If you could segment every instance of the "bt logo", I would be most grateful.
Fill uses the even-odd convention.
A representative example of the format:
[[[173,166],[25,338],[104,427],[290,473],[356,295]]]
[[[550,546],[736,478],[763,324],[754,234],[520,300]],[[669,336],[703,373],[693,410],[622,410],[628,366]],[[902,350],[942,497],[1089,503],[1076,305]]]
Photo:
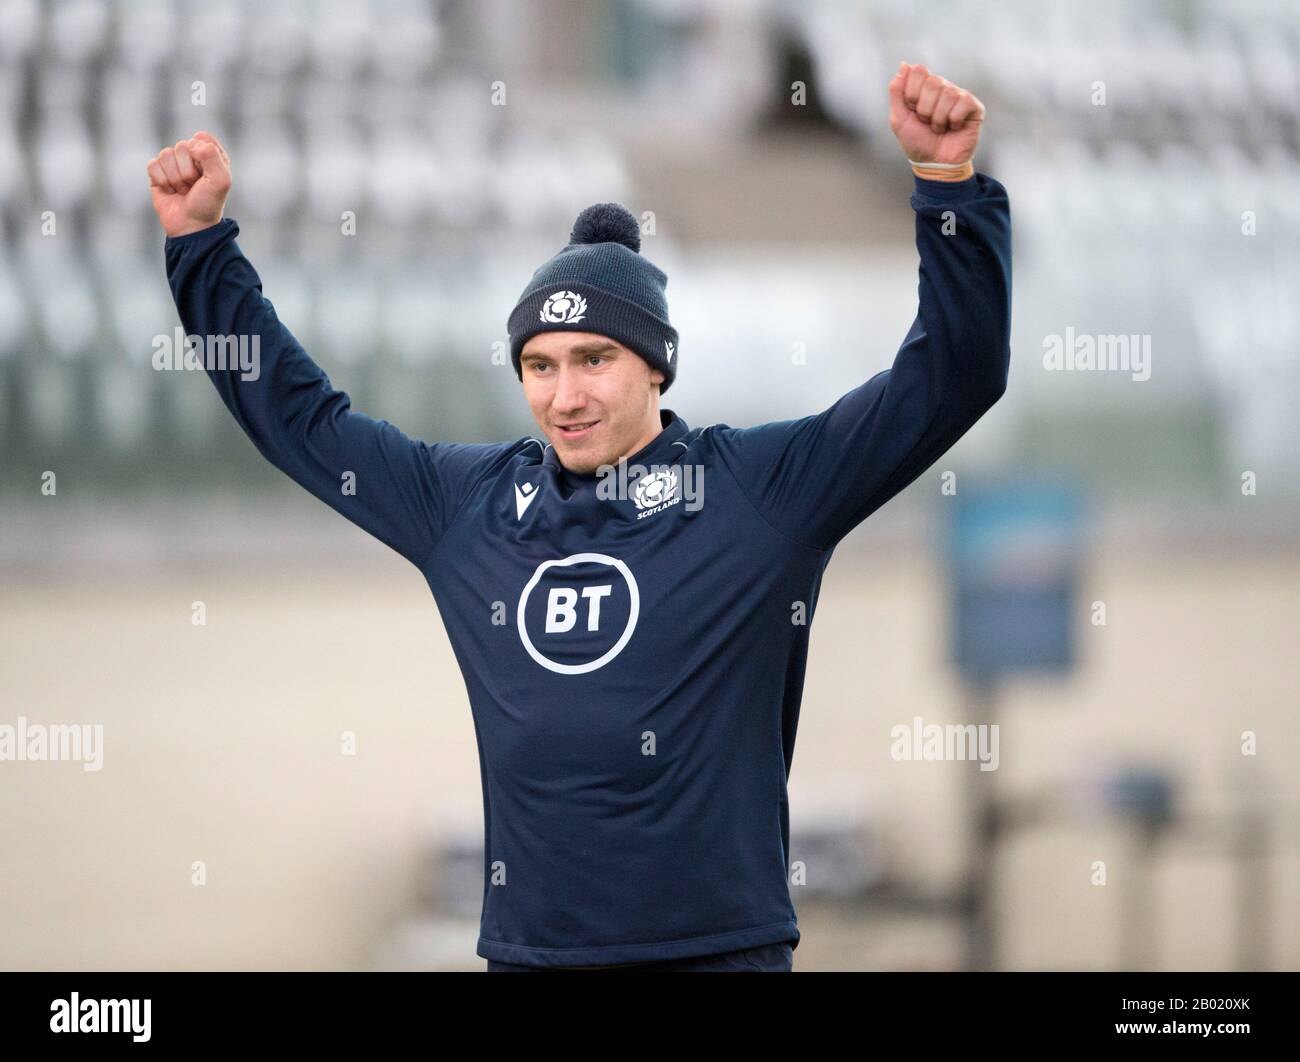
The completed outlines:
[[[575,589],[567,587],[556,587],[549,590],[546,618],[546,630],[547,634],[567,632],[574,627],[576,620],[576,612],[574,605],[578,595]],[[582,597],[588,599],[586,630],[594,632],[599,630],[600,601],[613,591],[612,583],[601,586],[587,586],[582,591]]]
[[[631,639],[639,614],[639,591],[634,577],[624,561],[599,553],[579,553],[566,558],[546,561],[539,565],[521,593],[517,607],[516,626],[524,648],[537,664],[559,674],[584,674],[598,669],[617,657]],[[541,607],[533,610],[534,619],[547,639],[550,656],[540,650],[530,635],[528,625],[530,599],[535,589],[544,584],[538,596]],[[622,631],[612,645],[605,646],[621,622]],[[554,659],[555,655],[579,658],[575,663]]]

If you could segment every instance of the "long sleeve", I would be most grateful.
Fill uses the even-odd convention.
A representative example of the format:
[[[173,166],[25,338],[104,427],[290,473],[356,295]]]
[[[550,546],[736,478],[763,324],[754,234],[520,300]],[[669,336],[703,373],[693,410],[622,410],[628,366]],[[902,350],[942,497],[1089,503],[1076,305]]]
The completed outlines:
[[[1011,297],[1011,231],[1008,195],[999,182],[979,172],[964,182],[944,182],[917,178],[910,202],[916,214],[916,243],[919,255],[919,311],[890,368],[876,374],[816,415],[744,428],[714,426],[715,446],[742,489],[769,523],[794,540],[817,549],[829,548],[926,470],[966,432],[1005,392],[1008,377]]]
[[[426,561],[472,483],[512,444],[427,443],[411,439],[390,423],[351,410],[348,394],[331,388],[330,381],[281,322],[262,291],[260,278],[235,241],[239,225],[227,218],[211,228],[165,240],[164,251],[169,282],[186,336],[226,337],[257,353],[250,372],[234,358],[207,357],[204,367],[225,404],[261,455],[322,501],[420,567]]]

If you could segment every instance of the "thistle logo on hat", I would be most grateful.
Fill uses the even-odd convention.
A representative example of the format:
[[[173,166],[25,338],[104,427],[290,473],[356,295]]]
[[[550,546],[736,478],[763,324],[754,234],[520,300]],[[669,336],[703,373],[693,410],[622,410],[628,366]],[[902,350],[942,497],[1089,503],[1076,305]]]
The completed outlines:
[[[560,291],[548,297],[540,312],[540,320],[549,323],[576,323],[582,321],[587,309],[586,300],[580,295],[570,291]]]
[[[632,350],[665,377],[659,387],[662,395],[675,379],[679,338],[669,321],[665,292],[667,278],[663,271],[641,255],[641,228],[632,213],[618,203],[598,203],[583,210],[574,223],[569,244],[536,270],[508,319],[512,361],[522,382],[521,352],[529,338],[543,331],[581,331],[605,335]]]

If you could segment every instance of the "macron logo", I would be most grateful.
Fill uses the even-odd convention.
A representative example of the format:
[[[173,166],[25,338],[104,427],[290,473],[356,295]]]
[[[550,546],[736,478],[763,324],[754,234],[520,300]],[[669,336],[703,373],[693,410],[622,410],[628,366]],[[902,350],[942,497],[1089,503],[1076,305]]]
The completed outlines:
[[[665,341],[667,359],[670,363],[674,355],[674,344],[670,341]]]
[[[532,502],[541,491],[535,484],[527,483],[522,486],[515,484],[515,491],[517,514],[517,519],[522,520],[524,514]]]

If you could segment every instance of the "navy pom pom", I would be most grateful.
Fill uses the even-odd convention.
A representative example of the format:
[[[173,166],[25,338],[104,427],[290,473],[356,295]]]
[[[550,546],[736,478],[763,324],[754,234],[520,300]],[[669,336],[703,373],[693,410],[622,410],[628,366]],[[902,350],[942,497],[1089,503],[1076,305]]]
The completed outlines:
[[[599,203],[591,206],[582,211],[575,221],[570,237],[570,244],[589,244],[615,241],[639,253],[641,244],[639,225],[635,217],[619,203]]]

